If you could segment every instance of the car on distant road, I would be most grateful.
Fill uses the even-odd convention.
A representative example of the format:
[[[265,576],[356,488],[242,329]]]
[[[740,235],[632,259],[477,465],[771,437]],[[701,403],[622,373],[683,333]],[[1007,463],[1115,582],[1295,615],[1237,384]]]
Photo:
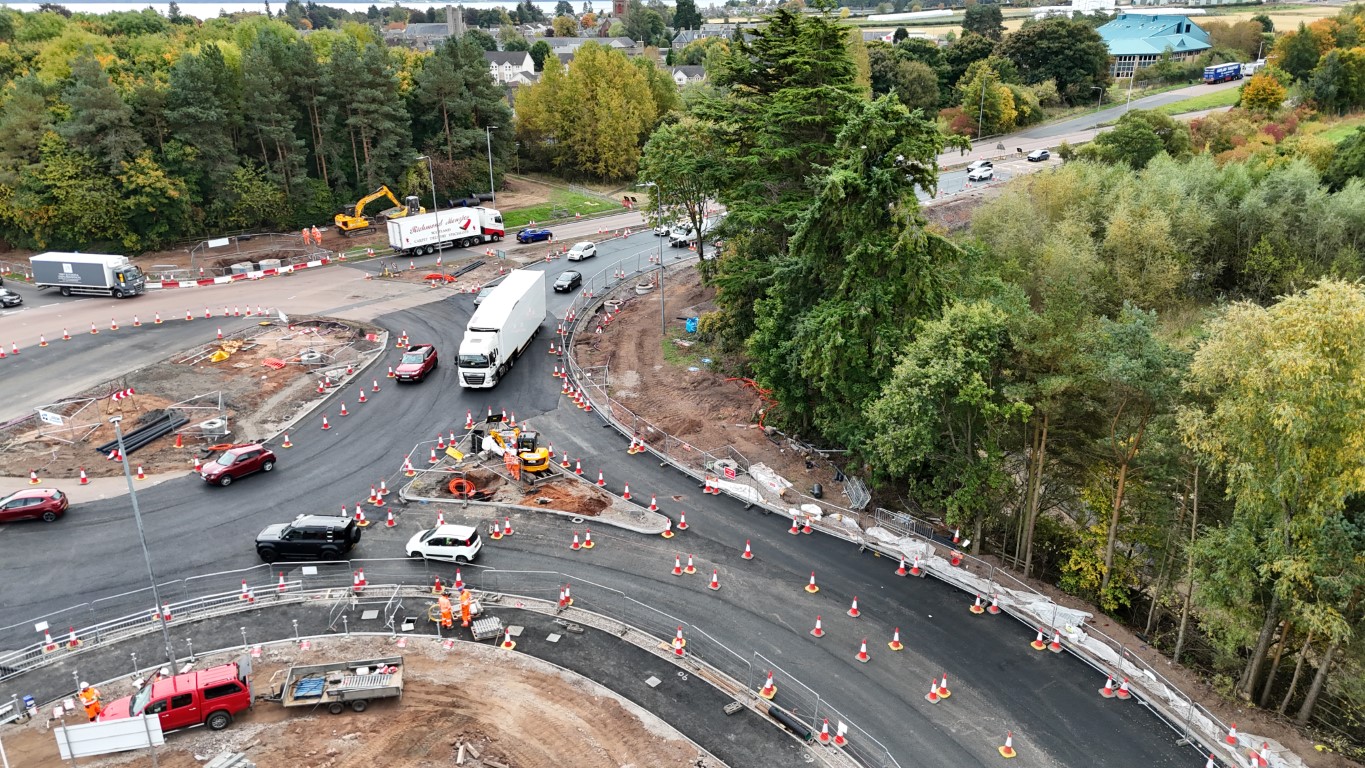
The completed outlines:
[[[276,455],[262,444],[244,444],[232,446],[201,468],[201,477],[208,483],[227,487],[234,481],[259,471],[270,472],[275,468]]]
[[[8,289],[0,288],[0,307],[15,307],[21,305],[23,301],[22,297],[18,294]]]
[[[522,244],[550,240],[553,236],[552,231],[545,228],[527,228],[519,232],[516,237],[517,241]]]
[[[437,369],[439,364],[437,351],[433,344],[418,344],[409,346],[395,370],[395,377],[398,382],[419,382],[424,381],[428,374]]]
[[[300,515],[290,523],[269,525],[256,536],[256,547],[258,555],[264,562],[271,563],[281,560],[316,559],[327,561],[339,559],[349,553],[360,540],[363,530],[353,517],[315,515]]]
[[[582,275],[579,271],[573,270],[568,270],[560,274],[555,281],[552,288],[557,292],[565,292],[570,291],[582,284]]]
[[[966,177],[968,181],[984,181],[994,179],[994,174],[993,167],[989,166],[977,168],[973,170],[969,170]]]
[[[1046,149],[1037,149],[1027,154],[1027,160],[1030,162],[1042,162],[1050,159],[1050,152]]]
[[[977,160],[967,165],[965,170],[969,175],[982,169],[988,169],[993,168],[993,163],[989,160]]]
[[[16,492],[0,500],[0,522],[7,522],[25,520],[42,520],[50,523],[63,516],[69,505],[69,498],[59,490],[52,488],[31,488]]]
[[[653,228],[653,231],[656,237],[664,237],[668,236],[674,226],[676,226],[676,222],[669,222],[665,223],[660,223]]]
[[[470,526],[448,524],[420,531],[408,540],[405,549],[409,557],[421,557],[427,559],[466,563],[472,562],[480,552],[482,543],[477,528]]]
[[[566,257],[568,261],[577,261],[596,256],[597,250],[595,243],[588,241],[584,241],[575,244],[568,252]]]
[[[489,285],[480,289],[473,301],[474,306],[479,306],[484,300],[496,287],[496,285]]]

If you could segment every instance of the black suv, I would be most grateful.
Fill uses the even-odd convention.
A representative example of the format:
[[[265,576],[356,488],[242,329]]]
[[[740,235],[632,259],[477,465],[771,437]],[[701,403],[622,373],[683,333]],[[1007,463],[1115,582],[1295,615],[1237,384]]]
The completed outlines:
[[[292,523],[267,526],[256,538],[257,553],[264,562],[271,563],[281,560],[317,559],[326,561],[339,559],[351,551],[361,538],[362,530],[351,517],[312,515],[300,515]]]

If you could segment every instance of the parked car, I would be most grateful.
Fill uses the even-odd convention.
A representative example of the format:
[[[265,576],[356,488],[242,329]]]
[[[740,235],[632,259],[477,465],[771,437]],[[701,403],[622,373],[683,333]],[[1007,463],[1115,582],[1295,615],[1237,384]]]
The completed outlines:
[[[40,519],[47,522],[52,522],[63,516],[69,505],[69,498],[59,490],[52,488],[31,488],[16,492],[0,500],[0,522]]]
[[[596,256],[597,252],[595,243],[588,241],[584,241],[575,244],[568,252],[566,257],[568,261],[577,261]]]
[[[8,289],[0,288],[0,307],[13,307],[21,305],[23,301],[22,297],[18,294]]]
[[[269,472],[275,468],[276,456],[271,450],[260,444],[234,445],[201,468],[201,476],[207,483],[227,486],[236,480],[258,471]]]
[[[147,682],[132,696],[116,699],[103,709],[98,718],[102,722],[146,715],[158,715],[162,732],[203,724],[214,730],[222,730],[230,725],[234,715],[250,708],[254,700],[246,675],[235,662],[217,666],[167,677],[155,678]]]
[[[676,222],[669,222],[665,223],[660,223],[653,228],[654,235],[657,237],[664,237],[668,236],[674,226],[676,226]]]
[[[544,228],[529,228],[521,230],[517,235],[516,240],[520,243],[528,243],[544,241],[551,239],[554,236],[551,230]]]
[[[984,181],[993,179],[994,175],[993,168],[989,166],[978,168],[974,170],[969,170],[966,177],[968,181]]]
[[[484,286],[478,293],[473,300],[474,306],[479,306],[484,300],[497,286],[496,285]]]
[[[1027,160],[1030,162],[1042,162],[1050,159],[1050,152],[1046,149],[1037,149],[1027,154]]]
[[[409,346],[395,370],[395,377],[398,382],[419,382],[424,381],[428,374],[437,369],[439,364],[437,350],[433,344],[418,344]]]
[[[568,270],[560,274],[554,282],[553,287],[554,291],[559,292],[565,292],[570,291],[582,284],[582,276],[581,272],[574,270]]]
[[[473,561],[481,550],[481,539],[476,528],[471,526],[447,524],[420,531],[408,540],[405,548],[409,557],[422,557],[426,559],[450,561],[457,563],[467,563]]]
[[[269,525],[256,536],[256,549],[259,557],[269,564],[281,559],[290,560],[306,559],[335,560],[349,553],[361,538],[362,529],[353,518],[340,516],[300,515],[292,523]]]

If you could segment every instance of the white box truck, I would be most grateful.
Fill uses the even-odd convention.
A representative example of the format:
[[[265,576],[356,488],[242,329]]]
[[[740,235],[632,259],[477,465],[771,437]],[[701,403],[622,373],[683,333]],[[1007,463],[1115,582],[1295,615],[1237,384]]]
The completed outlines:
[[[47,252],[33,256],[30,260],[36,286],[40,288],[57,287],[63,296],[77,295],[103,295],[121,298],[144,294],[146,289],[146,279],[141,270],[124,255]]]
[[[517,358],[527,349],[538,332],[546,314],[545,275],[541,271],[513,270],[479,305],[470,320],[459,348],[458,363],[459,384],[465,388],[491,388],[508,373]]]
[[[438,248],[469,247],[477,244],[502,240],[505,235],[505,227],[500,211],[482,207],[465,207],[394,219],[387,221],[388,243],[396,254],[408,257],[434,253]]]

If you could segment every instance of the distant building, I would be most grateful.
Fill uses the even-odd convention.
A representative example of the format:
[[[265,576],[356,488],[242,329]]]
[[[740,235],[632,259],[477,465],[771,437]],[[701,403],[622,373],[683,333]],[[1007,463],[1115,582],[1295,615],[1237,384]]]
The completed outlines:
[[[548,37],[543,39],[550,45],[553,52],[557,54],[575,54],[579,48],[588,43],[594,43],[609,48],[623,51],[629,55],[636,55],[642,51],[631,38],[625,37]]]
[[[461,38],[466,32],[463,16],[463,6],[458,7],[446,5],[447,20],[442,23],[426,23],[390,24],[385,28],[384,37],[386,43],[393,45],[401,45],[419,50],[428,50],[438,46],[449,38]]]
[[[705,71],[702,66],[684,65],[682,66],[676,66],[669,69],[670,74],[676,84],[680,88],[688,84],[702,82],[705,78]]]
[[[1136,69],[1157,63],[1168,49],[1173,60],[1182,60],[1194,57],[1211,48],[1209,35],[1185,15],[1158,15],[1125,13],[1096,30],[1108,46],[1111,58],[1110,75],[1116,78],[1130,78]]]
[[[528,84],[537,80],[534,65],[534,61],[529,52],[519,51],[485,51],[484,55],[489,64],[491,75],[496,83],[504,85],[513,85]]]
[[[865,31],[861,33],[864,42],[871,42],[878,41],[888,43],[894,43],[894,30],[890,31]]]

